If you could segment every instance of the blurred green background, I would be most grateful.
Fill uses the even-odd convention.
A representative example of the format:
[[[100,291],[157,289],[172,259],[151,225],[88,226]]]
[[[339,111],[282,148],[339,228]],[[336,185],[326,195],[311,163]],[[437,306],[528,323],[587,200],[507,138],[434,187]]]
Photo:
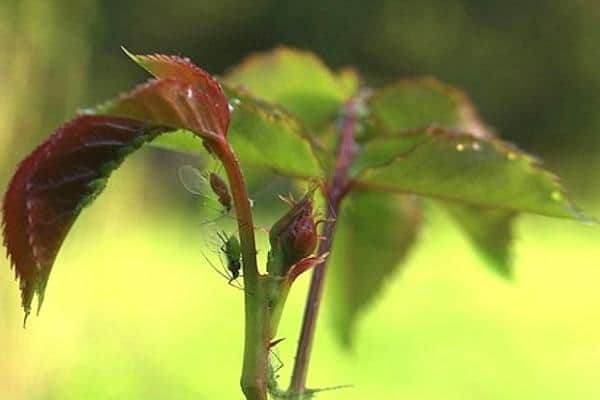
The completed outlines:
[[[420,2],[337,0],[276,1],[104,0],[0,0],[0,188],[3,192],[16,163],[76,109],[99,102],[146,78],[121,52],[120,44],[136,52],[162,52],[186,55],[213,73],[220,73],[249,53],[284,44],[314,51],[333,67],[356,65],[369,84],[381,85],[403,76],[431,75],[464,88],[473,98],[485,120],[502,136],[543,157],[548,168],[560,174],[579,204],[591,214],[600,217],[600,75],[600,3],[589,0],[560,1],[426,0]],[[203,262],[203,227],[195,217],[195,200],[177,183],[177,167],[191,160],[148,148],[137,153],[114,175],[105,193],[80,218],[56,261],[42,313],[22,330],[18,291],[6,259],[0,262],[0,398],[9,400],[38,399],[241,399],[237,383],[242,359],[242,296]],[[442,213],[431,206],[424,231],[401,276],[391,278],[386,292],[360,323],[356,350],[348,355],[334,343],[326,319],[320,323],[310,377],[313,387],[351,383],[353,388],[321,394],[323,399],[600,399],[600,233],[597,227],[527,215],[518,222],[515,251],[516,281],[507,284],[487,268]],[[304,276],[292,296],[280,334],[288,339],[279,346],[285,366],[281,372],[286,382],[292,361],[308,276]]]

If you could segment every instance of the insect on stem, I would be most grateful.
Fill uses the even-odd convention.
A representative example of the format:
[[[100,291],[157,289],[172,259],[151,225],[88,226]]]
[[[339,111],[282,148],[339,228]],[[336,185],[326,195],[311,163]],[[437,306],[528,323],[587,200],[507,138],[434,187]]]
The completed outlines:
[[[241,247],[238,238],[233,234],[229,235],[224,231],[217,231],[217,236],[220,242],[219,248],[219,254],[225,258],[226,263],[224,266],[222,259],[220,258],[222,269],[219,269],[204,253],[203,255],[205,259],[216,272],[227,280],[229,285],[241,290],[245,289],[237,283],[237,279],[242,275],[240,273],[242,264],[241,257]]]
[[[238,238],[233,234],[228,236],[224,231],[220,231],[222,232],[217,232],[218,237],[222,242],[220,249],[223,255],[225,255],[227,263],[227,269],[230,275],[228,282],[230,284],[240,276],[241,262],[241,247]]]
[[[190,165],[182,165],[178,171],[178,176],[179,180],[186,190],[192,194],[202,197],[204,199],[203,206],[218,215],[208,217],[208,219],[201,222],[201,225],[209,224],[217,221],[226,216],[234,221],[238,219],[231,213],[234,208],[233,201],[229,187],[222,177],[214,170],[210,172],[206,171],[203,172],[199,169]],[[252,207],[253,201],[249,200]],[[254,229],[263,229],[256,227]]]
[[[227,213],[231,211],[232,207],[232,199],[227,185],[215,172],[211,172],[209,176],[209,180],[210,186],[212,190],[217,196],[219,202]]]

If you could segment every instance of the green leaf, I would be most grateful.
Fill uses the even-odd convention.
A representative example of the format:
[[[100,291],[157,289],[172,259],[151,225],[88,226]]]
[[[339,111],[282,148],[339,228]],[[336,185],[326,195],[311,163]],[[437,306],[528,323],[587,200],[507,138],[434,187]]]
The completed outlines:
[[[365,159],[361,154],[356,162],[362,169],[355,172],[354,185],[385,191],[417,194],[442,200],[453,201],[474,206],[535,213],[554,217],[576,218],[581,216],[566,198],[562,187],[554,175],[542,169],[536,159],[497,139],[475,139],[472,135],[460,134],[433,128],[393,137],[393,146],[401,149],[393,160],[388,152],[385,157]],[[382,147],[388,138],[379,138],[369,143],[367,147]],[[404,140],[408,141],[409,146],[401,146]],[[373,154],[367,149],[363,154]]]
[[[361,148],[359,156],[354,160],[350,168],[350,175],[355,177],[360,175],[370,168],[386,166],[398,158],[404,156],[408,156],[420,144],[424,142],[426,138],[420,135],[414,134],[409,135],[401,135],[372,139]]]
[[[344,98],[348,99],[358,93],[361,81],[360,73],[355,69],[351,67],[345,67],[340,69],[337,75],[338,80],[344,91]]]
[[[357,74],[344,70],[338,77],[318,58],[312,53],[281,47],[269,52],[252,55],[239,65],[228,72],[225,77],[225,82],[235,86],[241,86],[260,98],[280,105],[299,117],[309,128],[316,128],[335,116],[340,105],[354,93],[358,86]]]
[[[372,192],[365,192],[353,192],[344,200],[339,218],[329,266],[328,293],[336,333],[342,344],[349,347],[352,342],[353,331],[358,315],[371,303],[384,288],[385,283],[394,277],[407,253],[415,241],[421,222],[420,206],[414,197]]]
[[[369,103],[372,114],[372,122],[377,128],[369,130],[376,135],[381,135],[387,132],[397,132],[417,129],[428,126],[441,126],[446,128],[464,131],[476,138],[489,139],[495,137],[480,120],[475,109],[467,95],[459,89],[430,78],[401,81],[387,87],[374,94]],[[516,216],[514,212],[503,210],[492,210],[466,206],[446,202],[443,206],[451,217],[459,226],[485,260],[503,276],[508,277],[511,273],[510,245],[512,241],[512,231],[511,226]],[[389,148],[388,153],[396,150]]]
[[[399,81],[375,93],[369,101],[370,119],[366,125],[372,137],[387,135],[404,131],[423,129],[428,126],[436,126],[464,132],[472,136],[472,140],[496,141],[495,137],[481,121],[474,106],[466,94],[460,90],[431,78]],[[509,276],[512,270],[510,254],[510,245],[512,241],[512,225],[517,213],[510,209],[494,210],[445,202],[444,207],[450,216],[459,226],[488,263],[504,276]],[[525,170],[535,171],[538,177],[546,176],[544,185],[536,191],[542,196],[537,201],[530,199],[528,208],[515,208],[520,211],[532,211],[531,206],[537,202],[536,211],[543,202],[550,205],[543,207],[542,213],[553,215],[558,211],[562,217],[566,207],[568,216],[578,215],[574,212],[571,204],[558,198],[563,197],[562,190],[556,179],[542,172],[536,162],[527,156],[523,156]],[[507,157],[521,158],[520,153],[510,148]],[[562,209],[555,211],[551,199],[560,199],[553,204]],[[394,149],[388,149],[388,154],[392,153]],[[543,197],[550,189],[550,194]],[[512,185],[509,181],[504,185]],[[372,154],[374,149],[369,149]]]
[[[505,278],[512,278],[513,274],[511,262],[511,244],[513,235],[512,224],[517,213],[500,209],[489,209],[465,206],[446,202],[443,207],[457,223],[473,244],[480,254],[495,271]]]
[[[433,78],[424,78],[412,80],[403,80],[375,92],[368,102],[368,106],[373,120],[376,127],[374,131],[377,136],[387,133],[395,133],[435,126],[466,132],[478,138],[491,138],[492,134],[487,129],[480,120],[475,109],[467,95],[455,87],[443,83]]]
[[[227,88],[227,92],[231,100],[232,108],[230,129],[228,138],[242,163],[268,168],[281,175],[292,177],[309,178],[320,178],[323,173],[316,156],[317,148],[306,133],[304,126],[290,113],[276,106],[260,101],[241,91]]]

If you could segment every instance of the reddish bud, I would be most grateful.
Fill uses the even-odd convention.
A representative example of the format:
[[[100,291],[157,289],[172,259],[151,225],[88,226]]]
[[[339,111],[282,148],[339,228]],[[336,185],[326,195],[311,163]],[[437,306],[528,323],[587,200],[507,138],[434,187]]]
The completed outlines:
[[[314,218],[311,211],[311,213],[302,215],[293,226],[290,227],[291,237],[293,241],[293,248],[299,260],[311,254],[315,250],[318,239]]]
[[[293,204],[292,208],[278,221],[274,224],[270,231],[270,242],[272,251],[278,255],[281,264],[282,272],[287,272],[291,266],[313,253],[317,245],[318,239],[312,204],[312,192],[310,192],[299,201]]]

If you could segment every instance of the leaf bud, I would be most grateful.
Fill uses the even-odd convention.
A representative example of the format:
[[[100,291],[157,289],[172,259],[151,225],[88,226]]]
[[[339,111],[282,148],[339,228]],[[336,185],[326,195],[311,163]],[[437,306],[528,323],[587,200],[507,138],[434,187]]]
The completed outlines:
[[[274,224],[270,231],[270,242],[272,255],[277,255],[280,267],[283,276],[295,263],[310,255],[314,252],[318,241],[318,237],[313,209],[313,201],[312,196],[313,192],[310,192],[297,202],[291,202],[292,208],[281,218]]]

